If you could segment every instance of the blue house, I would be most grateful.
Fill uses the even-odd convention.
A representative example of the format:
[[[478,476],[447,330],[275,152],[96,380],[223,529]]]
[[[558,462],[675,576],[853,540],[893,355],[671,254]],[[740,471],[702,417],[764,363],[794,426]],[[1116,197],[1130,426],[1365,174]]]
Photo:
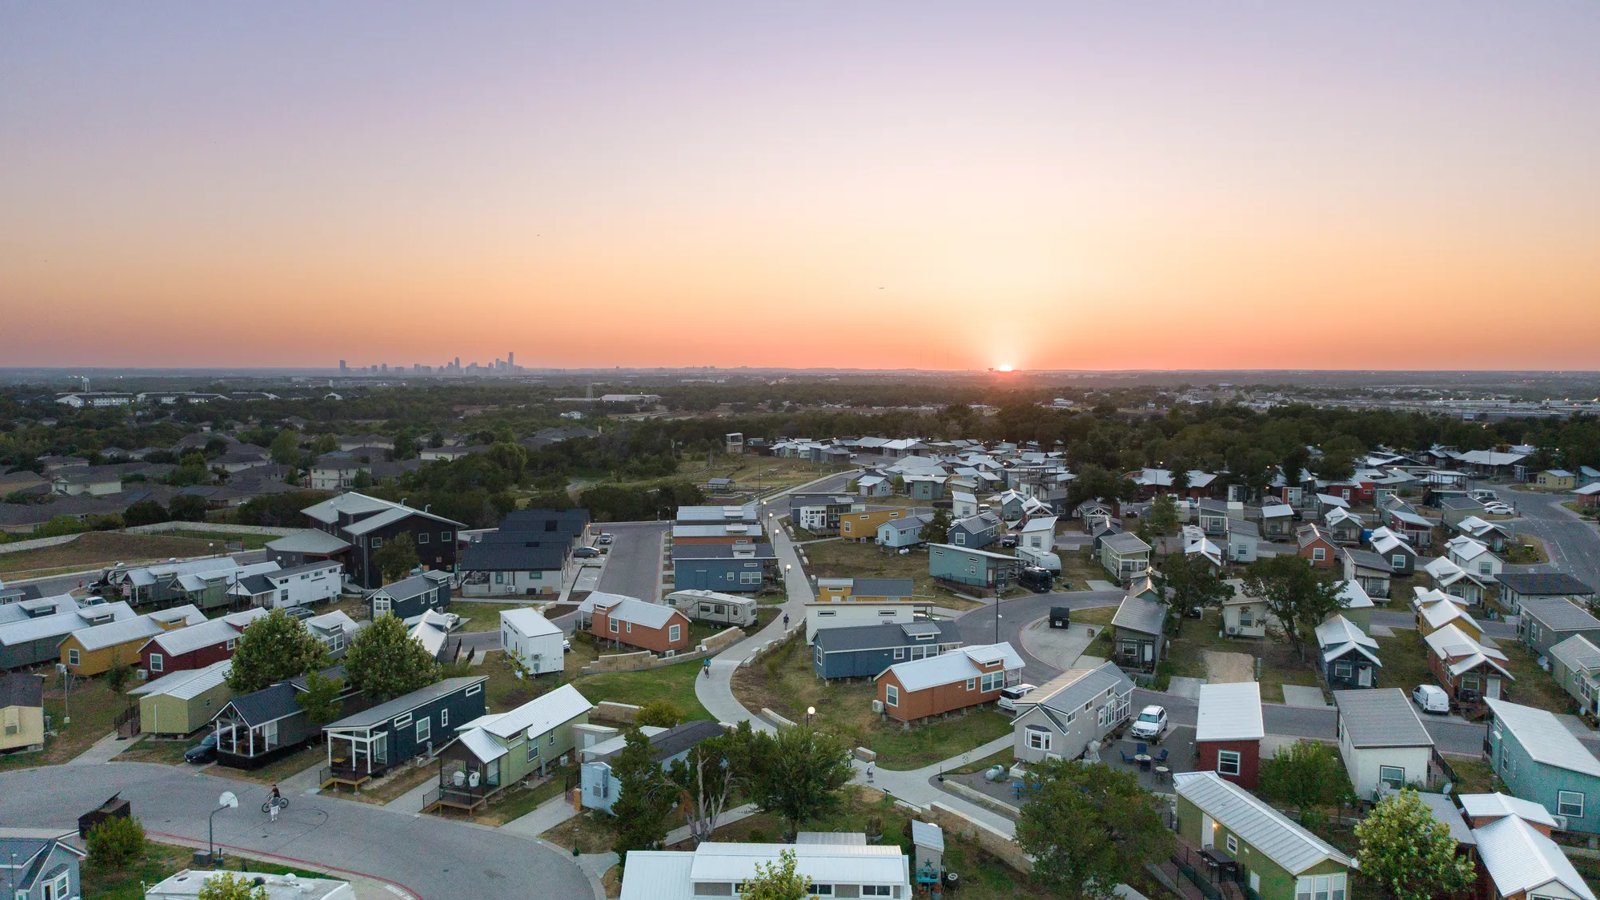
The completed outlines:
[[[879,545],[893,549],[913,547],[924,543],[923,530],[932,517],[925,515],[913,515],[905,518],[884,522],[877,530],[876,541]]]
[[[929,544],[929,574],[934,578],[947,583],[982,589],[994,589],[998,584],[1014,585],[1022,567],[1022,561],[1015,557],[975,548],[956,546],[949,544]]]
[[[369,595],[368,599],[371,618],[388,612],[405,621],[415,619],[429,611],[443,611],[449,607],[451,572],[428,571],[385,585]]]
[[[1559,829],[1590,834],[1600,833],[1600,761],[1550,712],[1489,697],[1486,701],[1491,713],[1488,729],[1489,762],[1512,796],[1539,804],[1555,815]]]
[[[948,543],[961,547],[982,548],[994,543],[999,539],[1000,518],[993,513],[981,513],[952,522],[949,528]]]
[[[87,854],[58,838],[6,837],[0,840],[0,868],[8,867],[8,885],[16,900],[65,900],[81,897],[80,864]]]
[[[674,587],[678,590],[709,590],[730,593],[751,593],[760,591],[765,581],[775,576],[777,557],[772,545],[766,542],[728,544],[673,544]]]
[[[323,729],[327,744],[328,768],[324,770],[323,787],[342,784],[357,787],[397,766],[444,746],[456,737],[456,728],[483,716],[486,709],[483,689],[487,676],[449,678],[326,725]]]
[[[609,814],[621,791],[621,781],[612,772],[610,761],[625,748],[625,736],[619,735],[582,751],[583,763],[581,770],[581,803],[584,808],[602,810]],[[710,738],[723,735],[724,731],[720,724],[706,720],[695,720],[670,728],[644,726],[639,730],[649,738],[653,759],[667,770],[676,761],[685,758],[693,747]]]
[[[935,656],[963,646],[959,631],[950,621],[915,621],[901,624],[894,623],[827,629],[818,632],[813,645],[814,673],[822,679],[875,677],[895,663]]]

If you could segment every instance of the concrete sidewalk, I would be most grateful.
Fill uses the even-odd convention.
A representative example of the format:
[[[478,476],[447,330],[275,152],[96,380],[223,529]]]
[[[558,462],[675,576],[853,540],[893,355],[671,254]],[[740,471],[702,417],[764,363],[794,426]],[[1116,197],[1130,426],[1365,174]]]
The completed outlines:
[[[133,740],[120,740],[114,731],[106,734],[72,760],[68,761],[65,765],[96,765],[109,762],[123,750],[137,742]]]
[[[866,780],[866,763],[853,761],[856,772],[854,783],[882,790],[894,798],[925,809],[931,803],[936,801],[1009,836],[1014,836],[1015,824],[1011,819],[943,790],[938,784],[937,777],[943,771],[960,767],[1014,746],[1014,737],[1008,734],[959,755],[918,769],[898,771],[877,767],[872,782]]]
[[[572,818],[577,814],[569,799],[564,796],[558,796],[547,801],[527,814],[501,826],[497,830],[534,838]]]
[[[754,804],[746,804],[729,810],[725,810],[722,815],[717,818],[718,828],[754,816],[758,811]],[[662,843],[667,846],[690,840],[692,836],[691,830],[687,824],[669,832]]]

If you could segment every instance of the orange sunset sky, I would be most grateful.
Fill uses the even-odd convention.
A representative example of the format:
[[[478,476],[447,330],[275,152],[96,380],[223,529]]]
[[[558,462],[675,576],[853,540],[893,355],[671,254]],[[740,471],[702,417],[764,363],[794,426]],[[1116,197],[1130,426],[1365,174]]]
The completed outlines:
[[[1600,4],[1461,2],[1305,4],[847,3],[388,4],[30,4],[0,0],[0,327],[7,339],[0,365],[285,366],[487,360],[513,349],[523,366],[812,366],[962,368],[1600,368]]]

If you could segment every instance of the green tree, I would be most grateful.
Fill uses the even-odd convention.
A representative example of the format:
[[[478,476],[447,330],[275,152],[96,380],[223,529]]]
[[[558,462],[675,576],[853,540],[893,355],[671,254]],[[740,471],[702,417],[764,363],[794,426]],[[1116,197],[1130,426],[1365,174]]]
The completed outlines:
[[[1380,884],[1399,900],[1420,900],[1453,895],[1466,889],[1476,877],[1471,859],[1456,854],[1456,841],[1446,824],[1437,820],[1415,791],[1408,789],[1382,799],[1355,828],[1359,846],[1356,856],[1362,876]]]
[[[264,885],[255,884],[245,875],[219,871],[208,875],[197,896],[197,900],[268,900],[269,895]]]
[[[134,676],[134,667],[121,659],[120,652],[114,652],[112,662],[106,673],[107,686],[116,694],[121,694],[128,681]]]
[[[1304,444],[1297,442],[1285,455],[1280,463],[1280,469],[1288,485],[1292,486],[1299,485],[1305,476],[1310,463],[1310,454]]]
[[[1340,803],[1350,792],[1348,776],[1335,750],[1324,744],[1308,741],[1300,741],[1289,747],[1279,747],[1272,757],[1262,761],[1259,780],[1262,795],[1273,801],[1299,809],[1301,822],[1316,823],[1321,821],[1320,808]]]
[[[1069,761],[1052,761],[1034,768],[1039,790],[1024,804],[1016,828],[1016,841],[1034,860],[1033,878],[1059,897],[1110,898],[1118,884],[1141,878],[1146,863],[1159,861],[1170,855],[1174,838],[1163,822],[1154,797],[1140,787],[1133,773]]]
[[[370,489],[373,485],[373,479],[369,470],[365,468],[358,469],[352,480],[351,485],[354,490],[363,491]]]
[[[345,672],[350,684],[373,702],[381,702],[412,692],[435,682],[440,678],[440,665],[419,643],[411,638],[402,620],[391,614],[380,614],[350,642],[344,660]]]
[[[170,517],[169,511],[158,502],[153,500],[142,500],[130,505],[124,512],[123,517],[126,525],[133,526],[152,524],[168,521]]]
[[[1311,567],[1306,559],[1291,554],[1273,557],[1262,557],[1248,566],[1244,583],[1245,592],[1250,596],[1262,598],[1283,629],[1286,637],[1300,656],[1304,658],[1306,640],[1312,629],[1340,607],[1338,584],[1324,577]]]
[[[776,862],[757,862],[756,875],[742,884],[739,895],[746,900],[805,900],[810,896],[811,878],[798,872],[796,853],[792,850],[782,850]]]
[[[272,609],[269,613],[246,626],[238,640],[228,680],[235,695],[257,691],[275,683],[300,676],[326,665],[327,646],[311,633],[302,621],[289,616],[283,609]]]
[[[642,726],[651,726],[667,728],[673,727],[684,721],[684,714],[680,708],[670,700],[664,699],[657,699],[644,704],[637,713],[635,719],[635,724]]]
[[[1141,520],[1142,537],[1149,543],[1154,544],[1154,539],[1171,534],[1179,527],[1178,513],[1175,500],[1169,495],[1164,494],[1155,498],[1146,514]]]
[[[747,791],[757,767],[757,734],[747,721],[742,721],[734,730],[698,743],[684,758],[674,762],[668,771],[668,777],[678,790],[681,805],[693,838],[698,842],[710,840],[716,829],[719,818],[733,795]]]
[[[838,737],[799,726],[779,728],[775,735],[762,734],[756,738],[756,768],[751,787],[751,799],[764,811],[779,814],[795,832],[801,823],[837,808],[841,801],[840,790],[853,776],[848,746]]]
[[[1233,596],[1233,591],[1218,569],[1200,555],[1179,552],[1167,555],[1155,580],[1164,598],[1175,614],[1168,617],[1169,627],[1176,628],[1181,622],[1185,611],[1195,607],[1204,608],[1218,606]]]
[[[386,583],[396,581],[405,577],[421,563],[411,534],[403,532],[384,542],[383,546],[372,555],[372,561],[379,569]]]
[[[340,699],[343,683],[340,679],[324,675],[317,671],[309,671],[306,676],[306,690],[298,694],[296,699],[312,725],[317,728],[335,720],[339,717],[343,705]]]
[[[130,816],[119,816],[106,819],[90,830],[87,840],[90,861],[98,868],[119,870],[142,857],[145,847],[145,832],[140,822]]]
[[[38,527],[34,531],[34,536],[41,537],[50,537],[77,534],[87,530],[87,526],[75,517],[62,515],[54,517]]]
[[[614,815],[609,821],[614,834],[614,851],[624,857],[628,851],[652,849],[660,845],[668,830],[668,817],[676,805],[678,792],[668,781],[660,765],[654,758],[654,750],[648,739],[637,729],[630,729],[625,738],[625,746],[611,761],[612,770],[619,782],[619,792],[612,809]]]
[[[283,466],[293,466],[298,464],[300,457],[299,435],[295,430],[286,428],[278,433],[271,443],[269,450],[270,456],[274,463]]]
[[[922,532],[924,541],[931,544],[936,543],[940,544],[947,543],[949,538],[949,530],[952,523],[951,511],[947,509],[941,508],[935,510],[930,520],[924,527]]]
[[[181,494],[172,498],[169,509],[170,518],[180,521],[202,522],[206,520],[207,506],[205,499],[201,497],[187,494]]]

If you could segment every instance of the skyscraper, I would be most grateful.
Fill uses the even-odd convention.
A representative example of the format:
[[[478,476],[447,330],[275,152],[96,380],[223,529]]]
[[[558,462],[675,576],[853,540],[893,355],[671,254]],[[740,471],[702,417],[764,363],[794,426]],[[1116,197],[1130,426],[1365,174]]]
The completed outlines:
[[[508,351],[507,360],[507,368],[511,370],[515,370],[515,366],[514,351]]]

